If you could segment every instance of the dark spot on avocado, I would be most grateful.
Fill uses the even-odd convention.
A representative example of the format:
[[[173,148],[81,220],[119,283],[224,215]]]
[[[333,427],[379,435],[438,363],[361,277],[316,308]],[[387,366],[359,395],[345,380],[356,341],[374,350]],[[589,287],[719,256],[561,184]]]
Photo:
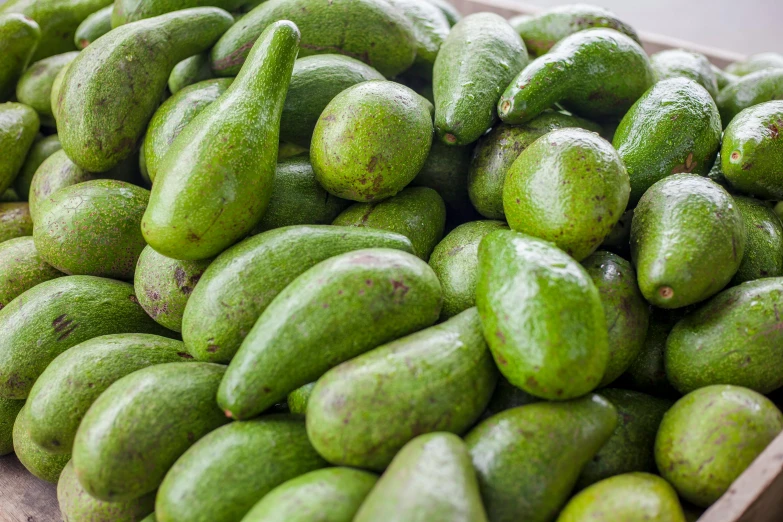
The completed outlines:
[[[131,294],[129,297],[129,300],[137,304],[139,303],[138,300],[135,295]]]
[[[367,166],[367,171],[371,173],[374,172],[375,168],[377,167],[378,161],[379,161],[377,156],[372,156]]]
[[[401,281],[396,280],[392,280],[393,290],[393,292],[396,292],[397,290],[401,290],[401,296],[399,297],[402,297],[408,293],[409,289],[410,288]]]
[[[206,351],[210,353],[214,353],[218,351],[219,350],[219,346],[213,344],[209,344],[206,350]]]
[[[178,352],[177,355],[183,358],[188,359],[193,359],[193,356],[185,352]]]
[[[773,123],[769,125],[770,134],[772,138],[773,139],[777,139],[779,135],[779,128]]]
[[[272,389],[267,386],[264,386],[262,389],[263,392],[269,394],[267,393],[271,393]]]
[[[190,442],[194,442],[195,440],[195,436],[192,432],[188,432],[187,435],[187,437]]]
[[[748,170],[752,168],[753,164],[754,163],[746,163],[741,166],[742,170]]]

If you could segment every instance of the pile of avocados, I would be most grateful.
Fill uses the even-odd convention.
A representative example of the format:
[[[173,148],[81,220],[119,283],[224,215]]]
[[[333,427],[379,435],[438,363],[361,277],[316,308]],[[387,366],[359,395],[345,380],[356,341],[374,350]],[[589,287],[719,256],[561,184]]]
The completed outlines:
[[[678,49],[647,56],[634,29],[605,9],[579,4],[507,20],[491,12],[463,16],[445,0],[6,0],[0,14],[0,455],[14,454],[33,475],[55,484],[64,522],[682,522],[695,520],[720,498],[783,429],[783,143],[783,54],[763,53],[720,70],[701,54]]]

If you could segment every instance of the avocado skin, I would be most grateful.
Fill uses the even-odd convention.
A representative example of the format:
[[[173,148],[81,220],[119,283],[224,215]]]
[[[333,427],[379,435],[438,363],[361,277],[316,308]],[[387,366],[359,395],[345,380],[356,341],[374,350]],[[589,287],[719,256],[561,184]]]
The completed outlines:
[[[12,432],[15,421],[19,413],[25,405],[25,400],[20,400],[0,398],[0,457],[14,452]]]
[[[630,521],[641,520],[652,522],[685,522],[686,518],[675,491],[668,482],[656,475],[636,472],[611,477],[591,486],[573,497],[557,518],[557,522],[585,522]]]
[[[268,231],[245,240],[226,251],[215,259],[202,276],[190,297],[183,316],[182,334],[189,353],[199,360],[227,363],[231,360],[247,334],[275,297],[295,279],[310,268],[329,258],[349,251],[375,247],[395,248],[408,252],[414,251],[409,239],[397,233],[373,229],[315,225],[287,227]]]
[[[151,320],[136,301],[131,284],[90,276],[65,276],[41,283],[24,293],[0,310],[0,326],[5,334],[0,339],[0,397],[19,399],[26,398],[34,382],[56,356],[75,345],[97,336],[118,333],[152,333],[167,336],[172,334]],[[36,346],[35,354],[30,352],[29,346]]]
[[[36,138],[40,125],[40,121],[36,112],[30,107],[21,103],[9,102],[0,104],[0,148],[3,152],[3,158],[0,162],[0,193],[2,193],[12,185],[17,175],[22,168],[28,153]]]
[[[218,403],[228,416],[238,419],[246,419],[257,415],[282,400],[293,390],[317,379],[331,368],[378,346],[432,325],[438,318],[442,303],[440,284],[428,265],[411,254],[386,248],[377,248],[349,252],[323,261],[298,277],[278,295],[251,329],[231,363],[218,392]],[[311,325],[306,332],[300,329],[300,317],[308,317]],[[307,409],[312,407],[312,397]]]
[[[196,83],[214,78],[210,65],[209,58],[209,54],[206,52],[192,56],[181,61],[173,68],[169,77],[168,82],[169,91],[174,95],[185,87]]]
[[[326,462],[319,456],[308,441],[303,416],[285,415],[268,415],[261,419],[243,422],[233,422],[210,433],[190,447],[169,470],[159,489],[155,506],[156,518],[161,522],[232,522],[242,520],[255,503],[280,484],[306,473],[326,466]]]
[[[607,141],[592,132],[577,128],[562,128],[544,135],[525,149],[508,169],[503,187],[503,205],[505,215],[511,229],[552,242],[579,262],[587,257],[600,245],[622,215],[628,203],[630,188],[628,174],[618,154]]]
[[[112,31],[89,46],[70,64],[60,87],[58,106],[54,111],[57,118],[59,135],[63,148],[74,162],[85,170],[103,172],[115,166],[133,152],[160,100],[172,68],[183,59],[208,49],[233,23],[233,18],[226,12],[216,8],[198,8],[169,14],[127,25]]]
[[[708,507],[727,491],[732,483],[783,429],[783,416],[771,401],[754,391],[736,386],[717,385],[701,388],[690,393],[681,399],[665,414],[657,435],[655,446],[656,462],[663,478],[672,484],[682,498],[700,507]]]
[[[54,127],[54,122],[51,104],[51,90],[56,76],[63,67],[74,60],[79,55],[78,51],[69,52],[48,57],[31,64],[20,77],[16,87],[16,96],[19,101],[35,109],[42,121],[49,127]]]
[[[566,502],[584,466],[610,437],[617,424],[617,412],[609,402],[597,395],[591,394],[581,398],[565,402],[540,402],[507,410],[481,422],[465,438],[477,474],[482,495],[489,519],[495,522],[511,522],[522,520],[533,522],[548,522],[554,520],[558,511]]]
[[[702,54],[681,49],[670,49],[653,54],[650,58],[652,67],[658,81],[662,81],[667,79],[681,77],[687,78],[699,84],[709,93],[712,98],[716,98],[719,90],[716,75],[707,57]]]
[[[88,494],[101,500],[116,502],[134,499],[157,489],[167,472],[178,458],[200,438],[229,421],[213,401],[217,388],[226,368],[217,364],[194,362],[187,364],[177,362],[156,365],[141,369],[114,382],[93,403],[85,415],[75,436],[73,448],[73,462],[78,479]]]
[[[495,230],[509,228],[503,221],[474,221],[460,225],[449,233],[435,248],[429,260],[429,264],[438,277],[442,287],[444,300],[440,318],[449,318],[475,305],[475,291],[478,278],[478,248],[481,241],[486,235]]]
[[[672,397],[678,398],[679,394],[668,381],[665,368],[665,348],[667,338],[677,321],[685,315],[683,309],[670,311],[652,307],[647,332],[644,343],[638,355],[618,382],[624,387],[649,394],[654,396],[667,398]]]
[[[628,390],[607,388],[597,392],[614,406],[618,414],[618,424],[610,438],[584,467],[577,483],[577,489],[582,489],[612,476],[633,472],[657,472],[654,456],[654,444],[657,431],[664,414],[673,405],[673,401],[654,397],[643,393]]]
[[[745,109],[769,101],[779,100],[783,95],[783,68],[779,69],[764,69],[741,77],[735,82],[721,90],[716,100],[724,127],[728,126],[735,117]]]
[[[61,149],[61,146],[58,135],[54,134],[35,141],[29,150],[28,154],[23,165],[14,182],[13,188],[22,200],[28,200],[30,193],[30,187],[34,174],[43,162],[50,156]]]
[[[280,130],[281,140],[309,148],[312,140],[313,131],[321,114],[333,98],[346,89],[359,83],[372,80],[385,80],[384,76],[370,66],[355,58],[337,54],[321,54],[301,58],[295,61],[288,92],[281,117]]]
[[[428,187],[436,191],[442,198],[446,206],[447,230],[457,225],[480,218],[469,199],[468,190],[468,176],[473,150],[472,146],[460,147],[449,146],[437,141],[433,141],[432,146],[423,167],[409,186],[417,186]]]
[[[116,28],[129,23],[162,15],[169,13],[186,9],[212,6],[233,12],[245,4],[252,3],[247,0],[116,0],[113,4],[111,19],[112,28]]]
[[[308,402],[316,383],[312,382],[298,388],[290,393],[287,398],[287,404],[291,413],[305,415]]]
[[[398,83],[387,81],[371,81],[357,84],[343,91],[331,100],[320,116],[313,132],[310,157],[318,181],[327,191],[336,196],[358,202],[370,202],[394,196],[412,181],[423,167],[431,147],[433,130],[432,123],[432,105],[412,90]]]
[[[520,406],[542,401],[543,400],[530,394],[514,386],[504,377],[500,375],[494,392],[486,409],[482,415],[481,420],[488,418],[503,411]]]
[[[32,441],[29,434],[29,424],[26,409],[24,406],[17,415],[14,423],[12,435],[14,452],[19,460],[30,473],[42,480],[56,484],[62,471],[71,458],[70,453],[60,454],[55,454],[46,451]]]
[[[80,51],[90,45],[91,43],[107,33],[112,29],[111,24],[111,17],[113,9],[113,2],[112,4],[98,10],[86,17],[79,25],[76,29],[74,36],[74,43]]]
[[[466,145],[476,141],[491,127],[497,118],[496,106],[502,91],[509,83],[528,63],[528,55],[523,41],[506,20],[494,13],[477,13],[464,18],[454,26],[442,46],[435,61],[433,72],[433,89],[435,104],[435,129],[439,139],[448,145]]]
[[[600,126],[584,119],[554,111],[546,111],[524,125],[514,126],[501,123],[479,139],[474,152],[468,176],[468,190],[471,201],[480,214],[489,219],[505,219],[502,196],[506,173],[518,156],[538,138],[554,130],[569,127],[579,127],[599,133]]]
[[[4,308],[12,300],[26,291],[41,283],[65,275],[48,264],[39,256],[34,244],[33,237],[25,236],[8,240],[0,243],[0,309]]]
[[[477,478],[465,443],[457,436],[450,433],[431,433],[417,437],[401,449],[362,505],[354,520],[358,522],[372,522],[380,520],[388,522],[487,522],[487,516],[481,500]]]
[[[631,204],[635,204],[654,183],[672,174],[683,173],[708,174],[720,147],[721,133],[721,120],[715,103],[707,91],[692,80],[684,78],[674,78],[658,82],[637,101],[623,118],[614,136],[613,143],[625,165],[631,182]]]
[[[505,123],[519,124],[530,120],[557,102],[579,116],[600,121],[621,118],[637,99],[641,97],[654,82],[654,74],[648,58],[641,46],[630,38],[612,29],[595,28],[575,33],[558,42],[549,52],[530,63],[508,86],[498,102],[498,114]]]
[[[552,400],[564,400],[581,396],[596,388],[604,375],[608,358],[607,328],[599,292],[586,270],[569,256],[550,243],[514,231],[498,230],[486,235],[479,247],[479,277],[475,296],[485,336],[500,371],[512,384],[537,397]]]
[[[303,37],[299,56],[304,57],[319,54],[342,54],[361,60],[376,69],[388,79],[408,69],[413,63],[416,55],[416,41],[412,25],[404,15],[389,3],[382,0],[267,0],[245,16],[217,42],[211,52],[212,69],[219,76],[236,75],[242,66],[253,43],[268,25],[278,20],[290,20],[301,30]]]
[[[755,199],[738,196],[734,196],[735,203],[743,217],[747,238],[745,253],[739,268],[731,281],[732,285],[763,278],[783,276],[783,224],[771,206]]]
[[[778,138],[780,132],[783,132],[783,101],[770,101],[755,105],[741,112],[729,123],[724,134],[721,152],[721,166],[725,177],[736,190],[766,199],[783,200],[783,176],[780,166],[783,161],[783,145]]]
[[[452,27],[458,22],[462,19],[462,15],[456,7],[447,0],[424,0],[434,5],[440,9],[446,17],[449,23]]]
[[[599,291],[608,329],[609,356],[606,371],[599,386],[605,386],[613,382],[624,373],[639,354],[644,344],[648,328],[650,311],[636,283],[636,273],[630,262],[615,254],[604,251],[598,251],[585,259],[582,263]]]
[[[530,54],[535,57],[546,54],[557,42],[574,33],[592,28],[607,28],[617,30],[642,45],[635,30],[609,10],[596,6],[581,4],[575,4],[556,7],[522,20],[516,20],[515,28],[522,37]]]
[[[729,73],[725,71],[714,65],[710,65],[716,78],[718,90],[718,92],[739,79],[739,76]]]
[[[309,437],[317,451],[333,464],[383,471],[402,448],[419,434],[439,431],[462,434],[480,417],[490,399],[497,380],[497,372],[482,334],[481,325],[476,308],[471,308],[445,322],[384,345],[330,370],[318,380],[307,405],[307,429]],[[437,368],[431,361],[438,361]]]
[[[416,57],[412,69],[425,77],[431,77],[432,69],[440,48],[450,31],[451,26],[443,11],[430,2],[417,0],[387,0],[407,18],[411,23],[416,44]]]
[[[41,37],[40,27],[35,21],[21,14],[6,14],[4,6],[0,5],[0,51],[4,58],[3,63],[0,67],[0,102],[8,101],[12,97],[18,80],[30,61]]]
[[[60,96],[65,76],[72,62],[69,62],[62,67],[55,77],[51,87],[50,101],[51,109],[55,122],[58,118],[58,114],[60,105]]]
[[[72,461],[69,461],[63,470],[57,483],[57,497],[64,522],[136,522],[146,515],[150,514],[154,508],[155,494],[151,493],[136,499],[123,502],[108,502],[96,499],[88,494],[82,487],[77,478]]]
[[[28,202],[6,202],[0,204],[0,244],[11,239],[33,235],[33,222],[30,214]]]
[[[745,61],[737,62],[728,65],[725,69],[727,73],[739,76],[744,76],[757,71],[770,68],[783,68],[783,55],[772,52],[764,52],[749,56]]]
[[[731,196],[719,185],[704,177],[692,174],[675,174],[658,181],[644,194],[635,210],[631,233],[631,251],[640,289],[649,303],[662,308],[678,308],[699,302],[717,293],[731,280],[741,263],[746,246],[746,232],[742,216]]]
[[[425,187],[410,187],[389,199],[376,203],[357,203],[347,208],[334,219],[332,225],[376,228],[399,233],[409,238],[413,246],[414,253],[426,262],[438,242],[442,239],[446,220],[446,209],[442,198],[432,189]]]

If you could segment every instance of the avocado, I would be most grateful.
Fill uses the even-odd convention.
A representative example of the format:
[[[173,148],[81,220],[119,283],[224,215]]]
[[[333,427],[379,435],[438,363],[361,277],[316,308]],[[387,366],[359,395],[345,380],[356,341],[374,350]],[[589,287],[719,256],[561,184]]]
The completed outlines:
[[[317,451],[333,464],[383,471],[402,448],[419,434],[434,432],[464,433],[477,420],[488,404],[497,380],[497,372],[483,336],[477,310],[471,308],[440,324],[391,342],[332,369],[319,378],[307,404],[307,429],[310,440]]]
[[[725,177],[736,190],[765,199],[783,200],[783,173],[780,166],[783,161],[783,141],[778,138],[783,129],[783,100],[765,102],[745,109],[734,118],[725,130],[721,152],[721,166]]]
[[[13,427],[12,437],[13,441],[13,449],[16,456],[25,468],[36,477],[47,482],[56,483],[62,471],[71,458],[71,454],[55,454],[46,451],[33,442],[29,436],[28,419],[24,406],[16,417]]]
[[[652,307],[647,332],[644,343],[638,355],[618,382],[630,389],[646,393],[658,397],[679,397],[679,395],[669,382],[666,375],[664,357],[666,341],[670,332],[678,320],[684,316],[682,309],[675,311],[670,311]]]
[[[411,22],[416,43],[416,57],[412,68],[426,76],[431,76],[433,66],[441,46],[448,35],[451,27],[448,20],[442,10],[428,1],[414,0],[387,0]]]
[[[575,4],[555,7],[525,19],[515,19],[515,28],[524,40],[530,54],[535,57],[548,53],[556,43],[574,33],[592,28],[607,28],[616,30],[629,37],[641,45],[639,38],[633,27],[621,20],[612,12],[601,7],[583,4]]]
[[[693,174],[673,174],[655,183],[646,192],[635,209],[631,233],[631,252],[640,290],[649,303],[662,308],[678,308],[702,301],[720,291],[733,277],[741,263],[745,249],[746,232],[742,216],[732,197],[720,186],[707,178]]]
[[[655,446],[655,458],[662,477],[672,484],[682,498],[700,507],[708,507],[727,491],[734,481],[783,429],[783,415],[771,401],[756,392],[742,387],[725,385],[714,385],[695,390],[681,399],[665,414],[657,435]]]
[[[183,317],[182,334],[189,353],[199,360],[228,363],[261,314],[278,294],[300,275],[322,261],[334,256],[355,250],[376,247],[394,248],[408,252],[414,251],[409,239],[399,234],[375,229],[316,225],[287,227],[269,231],[249,238],[227,250],[213,261],[202,276],[189,299]]]
[[[28,202],[6,202],[0,204],[0,244],[11,239],[27,236],[33,235],[33,222],[30,214]]]
[[[309,147],[302,147],[298,145],[288,142],[280,141],[278,148],[278,152],[277,161],[282,162],[283,160],[298,156],[302,156],[306,155],[309,156]]]
[[[622,117],[637,99],[641,97],[654,82],[654,73],[646,54],[640,45],[629,37],[612,29],[595,28],[577,32],[559,41],[549,52],[530,63],[507,87],[498,104],[498,114],[505,123],[519,124],[530,120],[556,103],[582,117],[599,120],[609,120]]]
[[[0,398],[0,457],[14,452],[12,432],[14,424],[17,416],[25,404],[25,400],[20,400]]]
[[[452,27],[462,19],[462,16],[458,9],[451,3],[447,0],[424,0],[427,2],[434,5],[439,8],[446,17],[447,20]]]
[[[742,77],[760,70],[771,68],[783,69],[783,54],[772,52],[764,52],[749,56],[746,60],[729,64],[725,69],[727,73]]]
[[[296,389],[289,393],[287,399],[287,404],[291,413],[296,414],[305,414],[308,402],[316,383],[315,382],[311,382]]]
[[[155,178],[149,203],[142,222],[142,231],[147,242],[160,253],[176,259],[199,260],[214,257],[246,235],[258,224],[269,204],[277,156],[280,117],[300,37],[297,27],[287,20],[270,25],[258,40],[238,77],[218,99],[200,112],[174,140],[158,168],[165,176]],[[222,144],[215,147],[216,140]]]
[[[385,80],[384,76],[372,67],[355,58],[338,54],[319,54],[298,59],[294,64],[288,91],[283,109],[280,126],[280,136],[282,140],[309,148],[312,140],[313,131],[321,114],[333,98],[346,89],[356,84],[371,80]]]
[[[51,90],[56,76],[64,66],[71,62],[80,54],[77,50],[66,53],[48,57],[31,64],[20,77],[16,87],[16,96],[19,102],[26,104],[36,110],[41,120],[46,126],[55,127],[54,122],[51,103]]]
[[[102,36],[111,31],[111,17],[113,9],[113,3],[96,11],[85,18],[76,29],[74,36],[74,43],[79,50],[83,49]]]
[[[63,81],[70,66],[73,62],[69,62],[62,67],[55,77],[51,89],[50,100],[51,110],[56,124],[60,103],[60,94],[62,90]]]
[[[395,457],[384,474],[369,494],[353,521],[358,522],[373,522],[381,520],[385,522],[487,522],[488,520],[481,498],[477,479],[466,444],[456,435],[440,432],[418,436],[403,447]]]
[[[0,338],[0,397],[15,399],[26,398],[35,381],[57,355],[86,340],[102,335],[133,332],[172,335],[151,319],[138,304],[130,284],[91,276],[66,276],[44,282],[23,293],[0,310],[0,327],[4,333]]]
[[[520,406],[534,403],[542,400],[512,385],[506,378],[500,375],[495,390],[486,409],[482,415],[481,420],[485,419],[503,411]]]
[[[771,206],[755,199],[738,196],[734,196],[734,202],[742,215],[747,237],[745,252],[741,263],[737,272],[732,279],[731,284],[737,284],[762,278],[783,276],[783,224]]]
[[[0,104],[0,148],[3,152],[3,157],[0,161],[0,194],[11,186],[23,166],[29,150],[34,142],[40,126],[40,121],[36,112],[30,107],[21,103],[9,102]]]
[[[719,150],[712,167],[707,174],[707,177],[727,190],[732,196],[735,192],[735,189],[726,178],[722,168],[721,155]]]
[[[527,51],[521,38],[503,18],[493,13],[478,13],[467,16],[455,25],[444,42],[434,64],[433,75],[433,89],[435,104],[435,129],[439,139],[448,145],[466,145],[474,142],[490,128],[497,118],[496,106],[502,91],[509,83],[528,63]]]
[[[30,148],[24,163],[14,182],[13,188],[22,200],[28,200],[30,193],[30,187],[34,174],[43,162],[50,156],[61,149],[61,145],[58,136],[55,134],[36,140]]]
[[[766,69],[751,73],[743,77],[721,90],[716,100],[724,127],[728,126],[735,116],[747,108],[769,101],[780,100],[783,96],[783,68],[779,69]]]
[[[162,522],[232,522],[242,520],[255,503],[280,484],[306,473],[326,466],[326,462],[319,456],[308,441],[303,417],[282,414],[244,422],[234,422],[213,431],[190,447],[169,470],[159,489],[155,506],[156,517]]]
[[[20,198],[15,189],[13,188],[9,188],[0,195],[0,203],[15,202],[20,202]]]
[[[721,69],[713,64],[711,67],[715,75],[718,89],[718,92],[739,79],[739,76],[729,73]]]
[[[668,482],[656,475],[636,472],[615,476],[594,484],[573,497],[559,515],[556,522],[628,522],[644,520],[646,522],[685,522],[685,517],[676,492]]]
[[[39,255],[35,247],[33,237],[25,236],[8,240],[0,243],[0,310],[19,295],[41,283],[65,275],[46,263]]]
[[[63,148],[76,164],[87,171],[100,172],[109,170],[132,153],[159,103],[172,68],[183,59],[208,49],[233,23],[233,18],[223,10],[205,7],[171,13],[124,26],[112,31],[89,46],[70,64],[60,86],[58,103],[54,111],[58,124],[58,132]]]
[[[212,6],[233,12],[252,1],[249,0],[115,0],[111,17],[112,28],[116,28],[129,23],[187,9],[208,6]]]
[[[631,204],[636,204],[645,192],[656,182],[672,174],[683,173],[708,174],[720,147],[721,133],[721,119],[714,101],[704,88],[688,78],[673,78],[657,82],[629,110],[623,118],[614,136],[613,143],[625,165],[631,182]]]
[[[237,419],[246,419],[257,415],[283,399],[293,390],[317,379],[331,368],[378,346],[431,325],[437,320],[442,304],[441,290],[437,277],[427,264],[411,254],[386,248],[377,248],[349,252],[321,262],[298,277],[276,296],[250,331],[230,364],[218,394],[218,403],[228,416]],[[301,329],[301,317],[307,317],[309,326],[305,331]]]
[[[72,461],[69,461],[61,474],[57,483],[57,497],[64,522],[136,522],[152,512],[154,508],[155,494],[151,493],[137,499],[121,502],[108,502],[97,499],[88,494],[79,482]]]
[[[413,180],[422,168],[430,150],[433,135],[431,104],[412,90],[398,83],[387,81],[368,81],[349,87],[333,98],[320,116],[313,132],[310,157],[318,181],[327,191],[336,196],[358,202],[370,202],[394,196]]]
[[[187,364],[177,362],[156,365],[141,369],[114,382],[94,401],[81,422],[75,436],[73,448],[73,464],[80,483],[88,494],[101,500],[116,502],[135,499],[158,488],[167,472],[179,457],[200,438],[229,421],[213,401],[217,388],[226,368],[217,364],[194,362]]]
[[[630,191],[629,178],[621,158],[608,142],[593,132],[577,128],[564,128],[549,132],[534,142],[522,152],[507,171],[503,187],[503,205],[505,215],[511,229],[553,243],[580,262],[597,249],[625,211]]]
[[[584,395],[598,386],[605,372],[608,359],[607,326],[599,292],[586,270],[572,258],[548,242],[512,231],[498,230],[487,235],[479,246],[479,274],[476,299],[485,337],[500,371],[512,384],[535,396],[551,400],[565,400]]]
[[[668,49],[651,55],[650,59],[657,81],[681,77],[689,79],[700,85],[709,93],[712,98],[716,98],[719,90],[716,75],[707,57],[700,53],[679,49]],[[689,127],[680,127],[684,129]]]
[[[433,141],[431,148],[424,165],[409,186],[415,186],[428,187],[436,191],[444,201],[446,206],[447,228],[480,218],[469,199],[468,190],[468,174],[470,167],[473,150],[472,146],[458,147],[445,145],[439,141]]]
[[[399,233],[409,238],[413,246],[414,253],[426,262],[438,242],[442,239],[446,220],[446,209],[442,198],[432,189],[425,187],[411,187],[388,199],[377,203],[356,203],[339,214],[333,221],[333,225],[375,228]]]
[[[7,102],[14,93],[16,84],[32,57],[41,37],[40,27],[34,20],[22,14],[5,14],[5,6],[0,4],[0,52],[4,58],[3,63],[0,67],[0,102]]]
[[[168,80],[169,91],[173,94],[175,94],[187,86],[203,81],[211,79],[215,77],[211,70],[208,52],[204,52],[185,59],[179,62],[172,70]]]
[[[630,209],[625,212],[604,239],[600,246],[617,254],[627,258],[630,254],[630,234],[634,210]]]
[[[486,419],[473,429],[465,438],[479,482],[481,492],[489,519],[494,522],[513,522],[521,520],[532,522],[550,522],[566,502],[584,466],[611,436],[617,424],[617,412],[609,402],[597,395],[591,394],[578,399],[565,402],[541,402],[510,409]]]

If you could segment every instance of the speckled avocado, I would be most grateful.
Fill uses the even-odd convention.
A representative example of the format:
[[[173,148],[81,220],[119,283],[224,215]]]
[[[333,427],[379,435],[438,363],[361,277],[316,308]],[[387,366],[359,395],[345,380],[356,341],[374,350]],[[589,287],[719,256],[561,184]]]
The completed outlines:
[[[318,452],[333,464],[383,471],[402,448],[419,434],[440,431],[461,434],[477,420],[485,408],[495,387],[497,372],[482,334],[481,325],[476,308],[471,308],[445,322],[392,342],[334,368],[318,380],[307,405],[307,429],[309,438]]]
[[[5,102],[13,95],[16,83],[30,61],[41,37],[40,27],[35,21],[21,14],[5,14],[4,6],[0,6],[0,51],[4,58],[3,63],[0,67],[0,102]]]
[[[780,99],[783,95],[783,68],[779,69],[766,69],[755,72],[742,77],[738,80],[721,90],[716,100],[721,116],[724,127],[730,124],[734,117],[747,108],[766,102]]]
[[[528,55],[523,41],[506,20],[494,13],[478,13],[466,17],[454,26],[442,46],[433,68],[433,89],[435,105],[435,128],[440,140],[449,145],[466,145],[475,141],[491,127],[497,117],[496,105],[502,91],[509,83],[528,63]]]
[[[218,393],[218,403],[228,416],[240,419],[252,418],[286,397],[291,391],[318,378],[331,368],[378,346],[431,325],[438,319],[442,302],[441,290],[437,277],[427,264],[411,254],[391,249],[366,249],[343,254],[321,262],[298,277],[275,298],[252,328],[231,363]],[[299,317],[308,317],[311,327],[306,331],[301,330]],[[374,325],[372,329],[362,328],[370,322]]]
[[[41,283],[65,275],[48,264],[39,256],[34,244],[33,237],[26,236],[8,240],[0,243],[0,310],[15,298],[31,288]]]
[[[681,49],[670,49],[653,54],[650,59],[657,80],[661,81],[672,78],[682,77],[687,78],[699,84],[709,93],[712,98],[716,97],[719,89],[715,73],[707,57],[702,54]]]
[[[645,193],[635,210],[631,234],[631,251],[640,289],[645,298],[653,305],[664,308],[678,308],[699,302],[717,293],[731,280],[741,263],[745,249],[746,233],[742,216],[731,196],[721,187],[707,178],[693,174],[675,174],[658,181]]]
[[[732,280],[732,284],[737,284],[762,278],[783,276],[783,225],[772,207],[755,199],[738,196],[734,196],[734,202],[742,215],[747,237],[745,252],[740,266]]]
[[[168,82],[169,91],[173,94],[175,94],[187,86],[200,82],[214,78],[210,65],[209,54],[206,52],[192,56],[181,61],[173,68],[169,77]]]
[[[74,60],[79,54],[76,50],[42,59],[30,65],[20,77],[16,87],[16,95],[18,100],[36,110],[40,117],[42,122],[54,128],[54,122],[51,104],[51,90],[56,76],[63,67]]]
[[[476,300],[485,336],[500,371],[514,385],[533,395],[550,400],[563,400],[581,396],[596,388],[605,372],[608,359],[607,328],[599,292],[586,270],[569,256],[550,243],[512,231],[499,230],[486,235],[479,247],[479,276],[476,294]],[[546,291],[531,292],[530,288],[542,288]]]
[[[71,458],[71,454],[56,454],[45,451],[30,439],[28,427],[28,419],[26,413],[24,406],[15,419],[12,435],[14,452],[19,460],[30,473],[42,480],[56,484],[62,471]]]
[[[24,202],[6,202],[0,204],[0,244],[8,240],[20,237],[31,236],[33,232],[33,222],[30,214],[29,205]]]
[[[353,521],[358,522],[372,522],[380,520],[388,522],[487,522],[487,516],[481,500],[477,478],[465,443],[458,437],[449,433],[431,433],[417,437],[401,449],[362,505]]]
[[[291,413],[296,414],[305,414],[308,402],[316,383],[315,382],[311,382],[296,389],[288,394],[286,401]]]
[[[658,432],[655,447],[656,462],[663,478],[670,482],[682,498],[700,507],[708,507],[730,488],[731,484],[783,429],[783,415],[770,400],[755,392],[741,387],[720,385],[701,388],[680,399],[665,415]]]
[[[39,117],[31,107],[20,103],[10,102],[0,104],[0,148],[3,152],[3,156],[0,162],[0,194],[10,187],[24,164],[27,154],[34,142],[40,126]]]
[[[505,215],[511,229],[552,242],[580,262],[600,245],[622,215],[628,202],[630,188],[628,174],[618,154],[607,141],[596,134],[583,129],[567,128],[552,131],[534,142],[522,152],[507,171],[503,189],[503,205]]]
[[[411,240],[415,254],[424,260],[428,260],[436,244],[442,239],[445,225],[446,215],[445,205],[441,197],[432,189],[425,187],[412,187],[404,190],[395,196],[379,203],[358,203],[349,207],[334,219],[333,225],[376,228],[402,234]]]
[[[93,42],[111,30],[111,16],[113,8],[112,4],[96,11],[85,18],[76,29],[74,36],[74,42],[77,48],[81,50],[85,48]]]
[[[685,313],[681,310],[669,311],[653,307],[644,344],[639,353],[619,382],[625,387],[659,397],[675,397],[680,396],[669,382],[666,375],[664,359],[665,345],[669,334],[676,323]]]
[[[601,120],[621,117],[631,106],[654,82],[654,74],[648,58],[641,46],[629,37],[612,29],[595,28],[575,33],[558,42],[549,52],[530,63],[507,87],[498,104],[498,113],[503,122],[515,124],[524,123],[557,103],[583,117]]]
[[[433,141],[429,154],[422,168],[410,185],[428,187],[436,191],[443,198],[447,211],[447,228],[451,228],[449,224],[459,224],[479,218],[469,198],[468,191],[468,176],[473,150],[471,146],[460,147],[448,146],[439,141]]]
[[[14,452],[12,434],[14,424],[18,414],[24,406],[25,400],[20,400],[0,398],[0,457]]]
[[[30,148],[24,163],[15,180],[13,187],[22,200],[28,200],[30,193],[30,187],[34,174],[43,162],[50,156],[61,149],[58,135],[54,134],[41,139],[36,140]]]
[[[783,55],[773,52],[764,52],[749,56],[746,60],[729,64],[726,68],[726,72],[738,76],[744,76],[757,71],[770,68],[783,68]]]
[[[609,402],[593,394],[567,402],[541,402],[507,410],[481,422],[465,438],[479,482],[481,493],[490,520],[498,522],[511,522],[522,520],[533,522],[550,522],[566,502],[584,466],[610,437],[617,424],[617,412]]]

